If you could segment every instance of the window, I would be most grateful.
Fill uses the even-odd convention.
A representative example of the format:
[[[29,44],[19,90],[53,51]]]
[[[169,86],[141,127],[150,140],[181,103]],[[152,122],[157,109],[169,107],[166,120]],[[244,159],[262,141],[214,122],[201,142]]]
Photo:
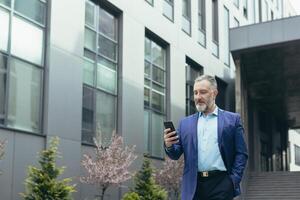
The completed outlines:
[[[194,100],[194,90],[193,92],[194,81],[197,77],[203,74],[203,67],[202,67],[194,61],[187,57],[186,60],[186,116],[191,115],[197,112],[197,111]]]
[[[182,30],[189,35],[191,35],[191,1],[189,0],[182,0]]]
[[[239,0],[233,0],[234,5],[238,8],[239,8]]]
[[[0,4],[10,7],[11,5],[11,0],[0,0]]]
[[[118,61],[118,20],[116,16],[109,11],[104,9],[100,6],[90,1],[86,1],[85,18],[85,34],[84,55],[83,78],[83,95],[82,118],[82,142],[92,144],[96,131],[100,131],[103,145],[108,145],[110,141],[112,134],[116,129],[117,113],[117,83]]]
[[[230,66],[230,60],[229,43],[229,11],[224,5],[224,24],[223,22],[224,26],[224,60],[223,58],[225,65]]]
[[[245,18],[248,18],[248,1],[247,0],[243,0],[243,14]]]
[[[300,166],[300,147],[296,145],[295,146],[295,164],[299,166]]]
[[[172,21],[174,20],[174,4],[173,0],[164,0],[163,3],[163,15]]]
[[[36,133],[41,133],[42,121],[42,94],[43,82],[44,52],[45,46],[44,42],[46,17],[46,0],[30,0],[26,1],[18,0],[13,1],[9,0],[0,0],[0,25],[1,29],[0,40],[0,120],[0,126]]]
[[[218,0],[212,0],[212,32],[212,40],[213,38],[212,47],[212,53],[217,57],[219,57],[219,36],[218,23],[219,25],[218,18]]]
[[[146,141],[145,149],[150,155],[154,157],[163,158],[164,153],[163,144],[163,122],[166,116],[166,52],[166,48],[153,40],[147,36],[145,38],[145,49],[144,72],[144,133]]]
[[[228,84],[224,81],[221,79],[217,77],[215,77],[217,82],[218,90],[218,94],[216,98],[216,104],[219,108],[224,109],[226,109],[226,94],[227,86]]]
[[[5,105],[6,85],[6,81],[7,61],[7,57],[5,55],[1,54],[0,55],[0,124],[4,124],[5,116]]]
[[[25,0],[27,1],[21,0],[15,0],[15,6],[14,4],[15,11],[16,11],[25,16],[28,17],[36,22],[40,24],[45,24],[45,13],[44,15],[46,9],[45,4],[40,0]]]
[[[205,14],[206,16],[205,9],[205,0],[199,0],[198,3],[198,41],[201,45],[205,47],[206,45],[206,19]]]
[[[1,29],[0,40],[0,50],[7,51],[8,46],[9,30],[9,11],[5,10],[6,9],[1,9],[1,6],[0,9],[0,25]]]

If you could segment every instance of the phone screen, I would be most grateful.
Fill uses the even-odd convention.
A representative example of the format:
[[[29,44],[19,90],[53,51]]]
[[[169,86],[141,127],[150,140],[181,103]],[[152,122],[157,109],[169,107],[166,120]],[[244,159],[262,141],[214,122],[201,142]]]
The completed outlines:
[[[172,122],[173,121],[167,121],[163,123],[165,124],[164,125],[166,129],[169,128],[170,128],[171,131],[170,132],[176,131],[175,130],[174,126]]]

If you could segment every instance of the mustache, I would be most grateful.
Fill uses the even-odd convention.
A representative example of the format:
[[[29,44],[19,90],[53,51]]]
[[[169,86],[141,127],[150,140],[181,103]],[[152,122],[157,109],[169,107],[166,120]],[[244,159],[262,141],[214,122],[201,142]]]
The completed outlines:
[[[207,102],[204,101],[195,101],[196,104],[205,103]]]

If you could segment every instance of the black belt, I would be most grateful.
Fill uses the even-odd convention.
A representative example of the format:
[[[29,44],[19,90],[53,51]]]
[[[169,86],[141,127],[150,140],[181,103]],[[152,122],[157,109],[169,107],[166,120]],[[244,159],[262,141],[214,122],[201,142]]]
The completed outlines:
[[[201,177],[206,177],[204,178],[216,176],[222,174],[226,173],[226,171],[214,170],[210,171],[208,171],[198,172],[198,176]]]

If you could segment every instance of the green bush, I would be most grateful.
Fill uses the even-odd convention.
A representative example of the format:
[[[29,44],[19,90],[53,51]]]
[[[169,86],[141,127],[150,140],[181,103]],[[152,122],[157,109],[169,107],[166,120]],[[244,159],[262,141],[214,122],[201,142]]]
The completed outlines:
[[[140,200],[140,198],[138,194],[134,192],[130,192],[130,193],[125,194],[123,198],[121,199],[124,200]]]
[[[21,193],[21,196],[26,200],[67,200],[72,199],[71,194],[73,192],[75,192],[75,185],[69,185],[71,178],[66,178],[61,180],[57,180],[57,177],[63,173],[64,169],[63,167],[60,168],[56,166],[57,148],[59,141],[60,140],[56,137],[50,141],[50,146],[48,149],[41,151],[39,161],[40,168],[29,166],[28,177],[25,181],[25,193]]]
[[[167,198],[167,192],[158,185],[156,184],[154,179],[153,176],[153,168],[151,167],[150,160],[146,158],[145,158],[141,169],[139,170],[134,179],[135,186],[132,192],[137,193],[140,199],[141,200],[166,200]]]

